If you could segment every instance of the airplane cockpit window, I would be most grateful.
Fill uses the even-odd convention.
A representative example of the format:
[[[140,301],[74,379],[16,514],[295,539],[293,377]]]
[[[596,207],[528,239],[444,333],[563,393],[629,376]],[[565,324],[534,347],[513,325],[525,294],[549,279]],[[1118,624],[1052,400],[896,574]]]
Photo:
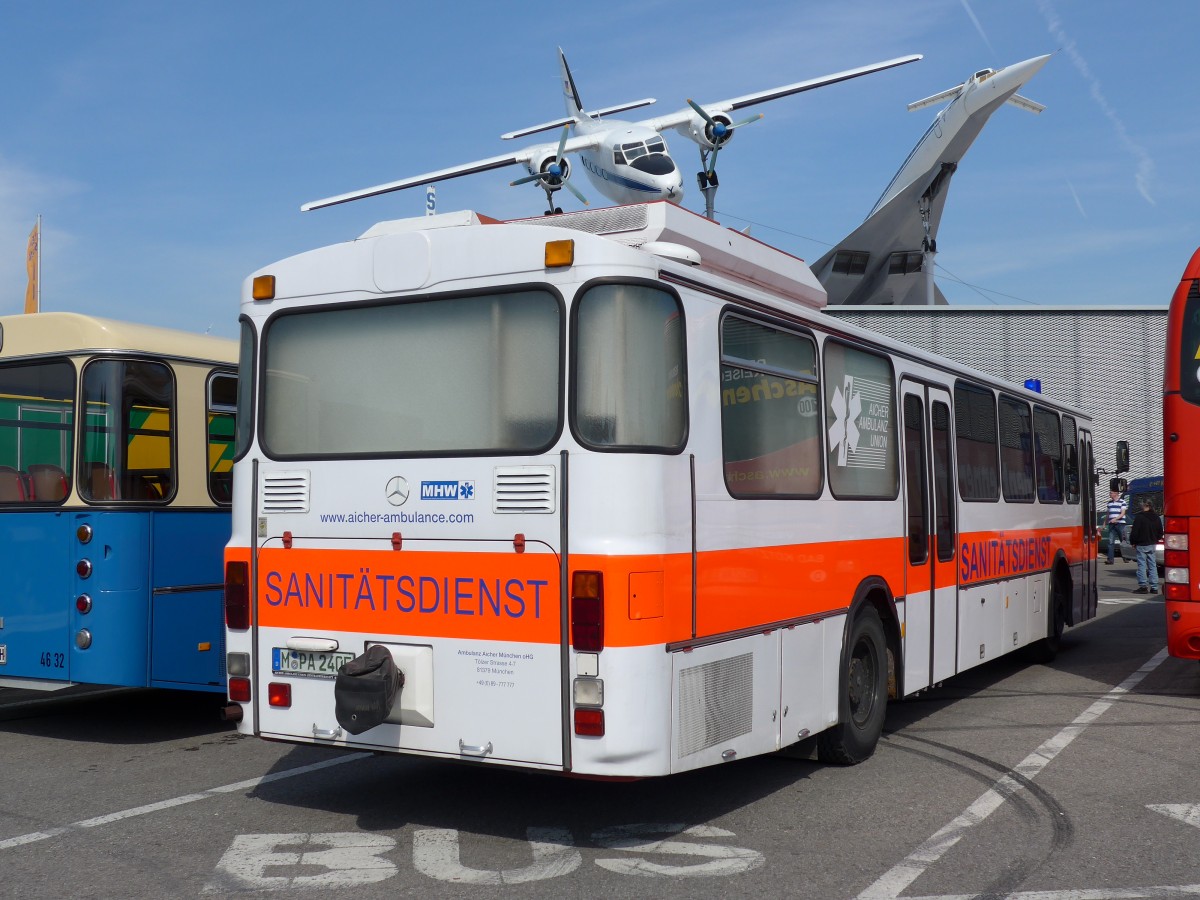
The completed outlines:
[[[653,138],[645,142],[639,141],[622,144],[614,152],[614,163],[620,165],[628,165],[642,172],[653,175],[664,175],[676,171],[674,161],[667,155],[665,142],[660,138]]]
[[[978,80],[982,80],[988,77],[993,74],[995,70],[988,68],[979,71],[975,73],[974,78]]]
[[[644,142],[639,141],[622,144],[618,150],[623,151],[626,158],[630,163],[635,159],[648,153]]]
[[[665,175],[674,172],[676,167],[672,158],[664,153],[657,152],[642,156],[632,161],[630,165],[639,171],[652,175]]]

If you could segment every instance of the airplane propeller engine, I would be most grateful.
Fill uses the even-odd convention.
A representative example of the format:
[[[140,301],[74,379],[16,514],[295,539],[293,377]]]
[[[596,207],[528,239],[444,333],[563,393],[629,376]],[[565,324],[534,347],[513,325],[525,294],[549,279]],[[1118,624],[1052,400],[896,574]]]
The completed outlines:
[[[712,114],[689,98],[686,102],[694,114],[689,122],[687,136],[698,145],[701,159],[701,171],[697,173],[698,185],[706,200],[706,216],[712,218],[715,191],[719,183],[716,171],[716,162],[719,150],[733,138],[734,130],[763,118],[761,113],[735,123],[723,111]]]
[[[555,207],[553,194],[565,186],[585,206],[589,205],[585,197],[570,183],[571,165],[564,152],[570,127],[565,125],[557,150],[543,154],[540,158],[534,155],[527,164],[531,174],[510,182],[510,187],[537,181],[546,193],[548,206],[547,215],[561,213],[561,208]]]
[[[688,135],[700,148],[702,160],[708,180],[715,184],[715,164],[718,151],[732,139],[734,130],[763,118],[761,113],[736,123],[722,111],[712,114],[689,98],[686,103],[696,114],[691,121]]]

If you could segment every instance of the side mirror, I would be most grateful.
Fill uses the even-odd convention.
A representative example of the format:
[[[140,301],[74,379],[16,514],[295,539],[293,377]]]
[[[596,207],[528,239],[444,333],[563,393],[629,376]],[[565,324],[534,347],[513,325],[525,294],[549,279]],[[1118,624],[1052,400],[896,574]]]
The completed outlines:
[[[1129,471],[1129,442],[1123,440],[1116,443],[1116,463],[1115,472],[1120,473]]]

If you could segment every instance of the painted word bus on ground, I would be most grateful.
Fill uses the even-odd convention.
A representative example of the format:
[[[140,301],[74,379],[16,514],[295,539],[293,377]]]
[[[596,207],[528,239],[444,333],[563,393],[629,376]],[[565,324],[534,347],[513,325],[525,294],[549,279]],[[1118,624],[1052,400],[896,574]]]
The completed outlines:
[[[823,315],[824,292],[803,261],[664,202],[501,223],[469,212],[378,224],[356,240],[292,257],[255,273],[243,287],[241,378],[233,535],[225,556],[229,708],[241,732],[278,740],[614,777],[659,776],[797,746],[835,763],[856,763],[873,753],[890,696],[907,696],[1022,647],[1051,656],[1065,627],[1094,617],[1097,603],[1090,419],[1082,411]]]
[[[232,341],[66,313],[47,312],[0,318],[0,543],[6,560],[0,568],[0,686],[54,689],[77,683],[219,691],[225,690],[221,565],[230,530],[237,344]]]

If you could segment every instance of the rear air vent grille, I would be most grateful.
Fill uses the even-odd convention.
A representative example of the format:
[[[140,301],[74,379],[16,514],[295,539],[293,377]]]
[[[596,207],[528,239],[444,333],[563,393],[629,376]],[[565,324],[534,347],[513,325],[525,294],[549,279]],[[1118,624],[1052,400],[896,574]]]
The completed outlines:
[[[681,758],[751,732],[753,725],[753,654],[745,654],[683,669],[679,674],[678,692],[677,755]]]
[[[510,467],[498,467],[494,470],[493,509],[494,513],[533,513],[550,514],[556,511],[555,472],[554,466],[514,466]]]
[[[260,508],[261,514],[284,513],[307,513],[309,509],[310,493],[310,474],[308,470],[291,470],[265,473],[261,481]]]

